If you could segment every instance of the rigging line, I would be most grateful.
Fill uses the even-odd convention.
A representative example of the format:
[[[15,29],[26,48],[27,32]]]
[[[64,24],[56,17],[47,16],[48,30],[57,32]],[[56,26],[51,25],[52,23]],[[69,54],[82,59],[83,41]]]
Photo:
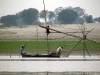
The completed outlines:
[[[54,38],[50,40],[55,40],[65,38],[69,36],[62,36],[64,37]]]
[[[95,51],[95,49],[91,43],[90,42],[89,40],[90,45],[94,51],[95,53],[95,55],[96,53],[99,58],[99,54]]]
[[[10,57],[11,59],[12,52],[12,48],[13,44],[12,43],[12,39],[11,42],[11,46]],[[11,39],[11,36],[10,37]]]
[[[69,50],[66,57],[68,57],[72,52],[75,47],[81,42],[82,38],[81,39]]]
[[[87,48],[87,46],[86,46],[86,42],[84,44],[85,49],[90,57],[91,56]],[[85,41],[85,40],[84,40]]]
[[[93,29],[91,29],[88,33],[87,31],[86,35],[91,32],[91,31],[95,29],[94,27]]]
[[[83,30],[83,25],[82,23],[81,30],[82,32]]]
[[[79,29],[81,32],[82,34],[82,28],[77,24]]]
[[[84,33],[84,27],[83,29],[84,24],[82,24],[81,28],[78,24],[79,29],[83,35]]]

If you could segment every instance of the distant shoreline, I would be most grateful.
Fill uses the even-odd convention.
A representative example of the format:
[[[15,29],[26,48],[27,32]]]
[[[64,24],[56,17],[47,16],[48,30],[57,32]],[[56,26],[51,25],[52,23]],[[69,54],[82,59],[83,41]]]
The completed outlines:
[[[29,25],[25,26],[16,26],[4,27],[0,27],[0,40],[37,40],[38,37],[38,40],[46,40],[47,38],[46,34],[46,30],[45,29],[38,26],[37,28],[39,29],[36,29],[36,25],[32,25],[28,26]],[[67,33],[68,32],[77,32],[73,34],[73,33],[71,34],[79,36],[83,37],[82,36],[82,34],[80,28],[77,26],[81,26],[79,27],[83,26],[79,24],[70,24],[66,25],[50,25],[49,24],[50,28],[63,32]],[[86,24],[85,27],[86,27],[85,31],[88,31],[93,30],[87,35],[87,39],[88,38],[92,39],[97,40],[95,39],[100,40],[100,33],[99,35],[100,29],[100,23],[89,23],[91,24]],[[64,36],[64,39],[69,40],[73,40],[78,39],[71,36],[69,36],[59,33],[50,33],[48,38],[51,40],[62,40]],[[55,32],[53,31],[49,30],[52,32]],[[94,30],[91,29],[95,28],[94,29]],[[79,32],[81,33],[76,33]]]

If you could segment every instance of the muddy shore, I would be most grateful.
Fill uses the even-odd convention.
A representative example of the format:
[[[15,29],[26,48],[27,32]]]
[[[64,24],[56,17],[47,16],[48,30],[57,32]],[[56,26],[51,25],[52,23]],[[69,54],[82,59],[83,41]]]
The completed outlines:
[[[46,37],[46,31],[45,29],[40,27],[36,25],[27,25],[25,26],[16,26],[4,27],[0,26],[0,40],[36,40],[38,38],[40,40],[46,39],[47,35]],[[68,32],[70,34],[76,35],[82,37],[81,29],[82,25],[80,24],[74,24],[70,25],[72,24],[68,24],[66,25],[50,25],[49,24],[50,28],[66,33]],[[91,24],[86,24],[85,27],[86,34],[89,30],[90,31],[88,35],[87,34],[87,38],[95,40],[99,40],[100,38],[100,32],[99,34],[100,30],[100,23],[93,23]],[[57,33],[54,31],[50,30],[51,33],[49,35],[49,39],[54,40],[58,40],[63,39],[64,36],[64,39],[68,40],[77,39],[77,38],[71,36],[67,36],[67,35],[61,33]],[[72,33],[73,32],[75,33]]]

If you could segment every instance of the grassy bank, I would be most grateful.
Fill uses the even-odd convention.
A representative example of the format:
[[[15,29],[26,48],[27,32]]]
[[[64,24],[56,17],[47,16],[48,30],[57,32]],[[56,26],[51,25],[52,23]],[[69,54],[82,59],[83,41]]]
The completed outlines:
[[[9,54],[12,50],[12,53],[19,53],[21,46],[25,44],[26,43],[25,47],[25,51],[30,53],[39,52],[46,52],[48,49],[47,42],[48,41],[37,41],[39,42],[35,41],[0,41],[0,52],[1,54],[5,53],[3,54],[8,53]],[[59,46],[63,46],[64,47],[64,51],[65,49],[66,51],[72,48],[78,41],[50,41],[48,42],[49,44],[49,49],[52,51],[56,51],[56,50]],[[88,50],[91,51],[93,50],[93,48],[98,51],[100,50],[100,45],[92,42],[86,41],[86,45]],[[83,42],[80,42],[75,48],[74,50],[79,51],[81,51],[83,48]]]

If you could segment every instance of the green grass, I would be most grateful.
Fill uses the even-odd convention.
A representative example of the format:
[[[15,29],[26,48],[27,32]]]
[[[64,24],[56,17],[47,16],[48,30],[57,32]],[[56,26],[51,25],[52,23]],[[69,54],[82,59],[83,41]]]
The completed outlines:
[[[28,52],[46,52],[48,49],[47,42],[48,41],[37,41],[39,42],[35,41],[0,41],[0,53],[10,53],[12,49],[12,53],[19,53],[21,46],[25,44],[26,43],[25,47],[25,51]],[[63,46],[64,48],[64,50],[68,50],[72,48],[78,41],[64,41],[66,42],[62,41],[50,41],[48,42],[49,44],[49,49],[52,51],[56,51],[56,50],[59,46]],[[100,50],[100,44],[97,44],[92,42],[86,41],[86,45],[88,50],[92,51],[93,49],[91,46],[92,45],[95,49],[96,50]],[[75,48],[74,50],[78,50],[78,51],[83,49],[83,42],[80,42]],[[91,42],[91,45],[90,44]]]

